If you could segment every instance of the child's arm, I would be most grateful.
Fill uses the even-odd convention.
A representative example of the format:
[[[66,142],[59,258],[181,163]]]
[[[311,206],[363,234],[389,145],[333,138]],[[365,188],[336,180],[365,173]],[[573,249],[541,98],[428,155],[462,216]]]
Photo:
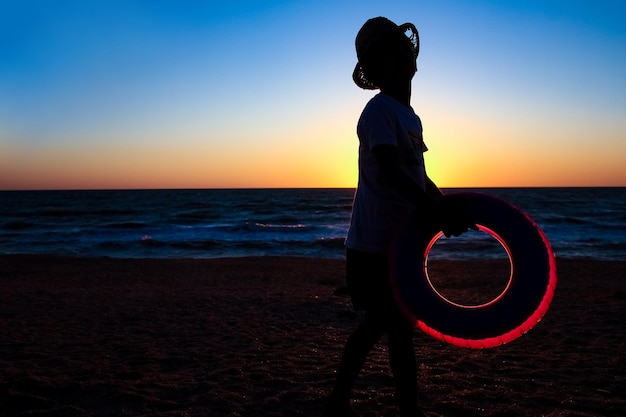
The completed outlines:
[[[465,232],[470,228],[477,228],[464,215],[461,207],[452,207],[440,198],[444,195],[430,178],[426,177],[426,192],[406,174],[400,169],[398,147],[391,145],[377,145],[371,150],[378,163],[383,177],[389,184],[393,188],[408,201],[426,212],[428,216],[432,216],[434,224],[438,224],[447,236],[453,235],[457,236]]]
[[[436,199],[440,198],[443,194],[436,184],[427,176],[426,177],[426,193]]]
[[[379,165],[382,176],[389,185],[393,188],[404,198],[415,205],[425,208],[429,211],[437,208],[438,204],[437,200],[441,195],[440,191],[439,194],[426,192],[405,173],[400,168],[398,148],[392,145],[375,145],[372,151]],[[430,183],[434,188],[438,190],[429,179],[426,184]],[[427,191],[431,187],[427,185]]]

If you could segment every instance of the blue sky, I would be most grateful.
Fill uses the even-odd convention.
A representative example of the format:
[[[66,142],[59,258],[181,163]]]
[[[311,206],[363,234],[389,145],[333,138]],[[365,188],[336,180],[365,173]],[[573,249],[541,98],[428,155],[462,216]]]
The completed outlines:
[[[27,188],[96,188],[354,186],[356,179],[356,119],[373,92],[359,90],[350,80],[355,61],[354,36],[369,17],[383,15],[399,23],[411,20],[420,31],[421,49],[411,102],[424,124],[429,174],[442,186],[626,185],[626,2],[614,0],[590,1],[277,1],[170,2],[162,1],[3,1],[0,14],[0,189]]]

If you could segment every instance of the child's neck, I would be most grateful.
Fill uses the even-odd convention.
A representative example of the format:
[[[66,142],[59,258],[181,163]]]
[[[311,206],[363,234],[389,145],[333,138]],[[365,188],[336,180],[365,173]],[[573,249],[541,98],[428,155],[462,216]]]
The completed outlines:
[[[381,88],[381,92],[387,95],[392,97],[397,100],[401,103],[410,108],[411,86],[410,81],[407,85],[389,85]]]

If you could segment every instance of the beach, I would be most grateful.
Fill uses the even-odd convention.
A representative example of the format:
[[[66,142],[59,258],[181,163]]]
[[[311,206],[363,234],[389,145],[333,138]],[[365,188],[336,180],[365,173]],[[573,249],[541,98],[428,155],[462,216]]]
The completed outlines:
[[[271,257],[204,259],[129,259],[49,256],[45,255],[1,255],[0,264],[0,414],[5,417],[22,416],[320,416],[347,337],[362,317],[353,311],[344,287],[344,261],[335,259]],[[415,337],[421,406],[428,416],[488,417],[540,416],[553,417],[625,416],[626,408],[626,262],[557,259],[559,281],[553,303],[545,318],[527,334],[504,346],[483,350],[469,350],[447,345],[416,330]],[[372,352],[353,392],[353,409],[362,417],[383,417],[397,415],[385,344],[381,342]],[[478,261],[448,261],[451,285],[461,288],[469,273],[490,268],[490,263]]]

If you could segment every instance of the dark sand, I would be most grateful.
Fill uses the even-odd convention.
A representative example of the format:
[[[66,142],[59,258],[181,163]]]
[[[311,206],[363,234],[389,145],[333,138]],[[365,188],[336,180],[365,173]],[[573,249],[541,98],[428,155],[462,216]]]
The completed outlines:
[[[334,373],[346,338],[361,318],[350,309],[349,298],[337,288],[343,285],[344,268],[343,261],[295,258],[257,258],[202,260],[133,260],[68,258],[41,256],[0,256],[0,416],[319,416],[334,379]],[[475,416],[626,416],[626,263],[559,260],[559,283],[553,305],[543,321],[522,338],[499,348],[477,351],[448,346],[416,330],[421,402],[428,416],[470,417]],[[383,343],[372,353],[354,391],[353,409],[361,416],[397,416],[385,347]],[[463,287],[459,277],[469,268],[451,262],[451,282]]]

